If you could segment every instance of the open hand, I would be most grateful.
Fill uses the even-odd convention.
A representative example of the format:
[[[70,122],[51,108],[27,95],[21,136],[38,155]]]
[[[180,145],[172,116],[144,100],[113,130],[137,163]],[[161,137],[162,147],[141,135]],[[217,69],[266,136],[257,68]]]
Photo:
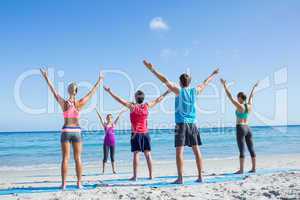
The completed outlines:
[[[46,78],[48,77],[48,71],[42,68],[40,68],[40,71],[43,77]]]
[[[153,65],[149,62],[148,62],[145,60],[143,60],[143,64],[150,70],[152,70],[153,69]]]
[[[220,80],[223,85],[226,85],[226,80],[225,80],[221,78]]]
[[[110,87],[104,86],[103,85],[104,90],[108,92],[112,91],[111,90]]]
[[[214,75],[219,73],[219,68],[218,68],[214,70],[212,74]]]

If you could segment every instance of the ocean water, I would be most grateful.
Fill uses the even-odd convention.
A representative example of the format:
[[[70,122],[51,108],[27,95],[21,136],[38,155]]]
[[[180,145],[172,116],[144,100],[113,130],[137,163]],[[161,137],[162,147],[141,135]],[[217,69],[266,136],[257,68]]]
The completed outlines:
[[[8,132],[10,133],[0,132],[0,169],[6,168],[27,166],[29,167],[50,165],[57,166],[60,162],[61,157],[60,142],[60,132]],[[283,126],[281,127],[252,127],[255,148],[258,155],[291,154],[300,153],[300,126]],[[215,159],[221,159],[234,157],[238,156],[238,150],[235,137],[235,128],[206,128],[200,130],[203,144],[201,148],[204,158]],[[159,130],[150,130],[152,142],[152,149],[153,159],[159,161],[167,161],[175,159],[174,137],[174,129],[161,129]],[[98,163],[102,162],[102,148],[104,133],[101,129],[100,131],[83,132],[83,136],[84,142],[82,158],[85,164]],[[132,156],[130,150],[130,139],[131,133],[128,131],[116,131],[116,139],[117,143],[116,152],[116,161],[122,163],[130,163]],[[193,155],[190,148],[186,148],[185,155],[185,159],[193,159]]]

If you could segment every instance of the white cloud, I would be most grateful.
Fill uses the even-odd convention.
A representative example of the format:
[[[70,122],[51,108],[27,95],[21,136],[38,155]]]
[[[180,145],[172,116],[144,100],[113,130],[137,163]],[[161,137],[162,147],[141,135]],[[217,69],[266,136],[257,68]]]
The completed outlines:
[[[169,28],[169,27],[166,21],[165,21],[160,17],[156,17],[154,18],[150,21],[149,26],[151,30],[168,30]]]

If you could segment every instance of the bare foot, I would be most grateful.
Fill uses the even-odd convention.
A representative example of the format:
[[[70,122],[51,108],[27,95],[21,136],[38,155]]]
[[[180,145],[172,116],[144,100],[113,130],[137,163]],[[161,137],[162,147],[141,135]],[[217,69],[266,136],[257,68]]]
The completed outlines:
[[[113,174],[117,174],[117,172],[115,171],[113,171]]]
[[[137,178],[135,177],[133,177],[128,180],[130,181],[137,181]]]
[[[66,184],[64,184],[60,186],[60,189],[64,191],[65,189],[66,191]]]
[[[253,169],[248,172],[249,173],[255,173],[256,171],[256,169]]]
[[[149,180],[152,180],[154,178],[151,176],[150,175]]]
[[[243,174],[244,173],[243,170],[238,170],[238,171],[233,174]]]
[[[172,184],[183,184],[183,179],[181,178],[179,178],[175,180]]]
[[[83,189],[83,187],[81,183],[82,182],[77,182],[77,188],[79,189]]]
[[[203,178],[201,177],[197,177],[199,178],[195,181],[198,183],[202,183],[203,182]]]

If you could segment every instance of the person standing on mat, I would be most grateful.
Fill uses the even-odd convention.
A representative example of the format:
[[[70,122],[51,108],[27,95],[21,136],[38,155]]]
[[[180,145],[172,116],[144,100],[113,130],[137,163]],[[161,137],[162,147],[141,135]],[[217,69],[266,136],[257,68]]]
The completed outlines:
[[[117,123],[120,117],[126,110],[122,110],[118,115],[114,121],[113,122],[113,118],[112,114],[108,114],[106,117],[106,121],[104,121],[97,109],[95,109],[99,118],[101,124],[104,129],[105,133],[105,135],[103,143],[103,158],[102,173],[106,172],[105,171],[105,165],[107,161],[109,153],[110,155],[110,156],[112,168],[113,173],[116,174],[115,165],[115,149],[116,143],[115,136],[115,132],[114,130]]]
[[[157,71],[151,63],[144,60],[143,62],[146,67],[163,83],[176,95],[175,102],[175,120],[176,124],[175,129],[175,136],[176,158],[178,177],[174,182],[174,184],[183,184],[183,158],[184,146],[191,146],[196,159],[196,163],[198,171],[198,177],[197,182],[203,182],[202,172],[203,164],[201,152],[199,146],[202,144],[199,131],[196,125],[196,103],[197,97],[204,89],[208,84],[215,76],[220,71],[217,69],[213,71],[213,72],[204,82],[193,88],[189,87],[191,82],[191,78],[187,73],[182,74],[179,78],[180,87],[170,81],[163,75]]]
[[[150,136],[148,132],[148,109],[152,108],[163,100],[165,96],[166,96],[171,92],[168,90],[156,99],[147,103],[144,103],[145,96],[143,92],[139,90],[135,93],[135,103],[130,102],[118,96],[108,87],[104,87],[105,91],[106,91],[118,102],[124,106],[130,109],[130,117],[132,133],[131,136],[131,151],[133,154],[133,177],[129,179],[132,181],[136,181],[138,176],[137,175],[138,168],[139,162],[139,156],[140,152],[143,152],[146,159],[149,173],[149,179],[152,179],[152,168],[151,145],[151,140]]]
[[[72,144],[74,155],[76,171],[77,179],[77,186],[80,190],[82,187],[81,178],[82,180],[82,163],[81,159],[82,145],[82,138],[81,129],[79,125],[80,112],[82,109],[91,98],[104,78],[101,73],[96,83],[88,93],[80,100],[76,100],[76,97],[78,89],[76,83],[72,83],[68,86],[68,90],[69,96],[67,100],[63,99],[58,93],[55,89],[51,81],[49,80],[47,71],[43,69],[40,69],[42,75],[46,81],[57,102],[58,102],[60,106],[63,111],[64,119],[64,124],[62,128],[61,135],[61,144],[62,156],[61,169],[62,183],[61,187],[64,191],[66,188],[66,180],[68,169],[68,164],[70,156],[70,144]]]
[[[240,168],[236,173],[236,174],[240,174],[244,173],[244,162],[245,143],[246,143],[252,159],[252,169],[248,172],[252,173],[256,172],[256,154],[254,150],[253,138],[251,129],[248,125],[248,116],[251,111],[252,111],[253,99],[255,89],[258,85],[258,82],[254,85],[250,93],[250,95],[247,103],[247,97],[245,93],[240,91],[237,95],[237,100],[233,98],[233,97],[227,85],[225,80],[221,79],[220,81],[224,87],[226,94],[231,102],[235,106],[236,110],[235,115],[236,113],[236,138],[239,150],[240,155],[239,158],[240,164]]]

